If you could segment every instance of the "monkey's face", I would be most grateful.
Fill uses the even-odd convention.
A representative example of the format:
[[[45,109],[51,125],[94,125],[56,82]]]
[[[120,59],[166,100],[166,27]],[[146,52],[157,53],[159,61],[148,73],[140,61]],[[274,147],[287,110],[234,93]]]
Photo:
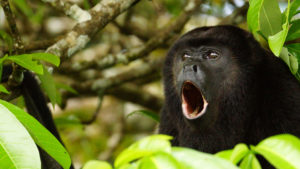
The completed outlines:
[[[234,72],[236,66],[235,66],[231,51],[223,45],[200,45],[198,46],[188,45],[185,47],[181,47],[177,53],[174,62],[173,72],[175,77],[174,80],[176,84],[176,91],[181,99],[182,113],[185,118],[190,121],[209,121],[209,123],[216,119],[218,103],[219,97],[224,94],[224,83],[231,83],[227,77]]]

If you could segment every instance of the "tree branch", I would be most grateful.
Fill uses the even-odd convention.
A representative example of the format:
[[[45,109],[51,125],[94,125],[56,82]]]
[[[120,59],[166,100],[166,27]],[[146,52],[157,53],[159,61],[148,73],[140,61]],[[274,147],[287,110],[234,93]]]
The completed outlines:
[[[73,88],[79,92],[86,93],[94,93],[98,91],[105,90],[109,89],[113,87],[118,86],[126,82],[141,78],[148,75],[152,74],[157,71],[161,69],[164,60],[162,59],[154,59],[152,60],[146,61],[143,63],[130,69],[127,71],[108,78],[101,78],[79,83],[77,82],[71,85]]]
[[[140,0],[113,0],[115,1],[109,0],[103,0],[99,3],[89,11],[92,17],[84,22],[79,23],[62,39],[47,49],[46,52],[54,54],[63,58],[67,56],[67,57],[71,57],[74,53],[86,46],[86,45],[94,35],[116,17],[123,12]]]
[[[185,24],[189,19],[191,15],[198,7],[201,1],[199,0],[190,0],[187,4],[183,11],[180,15],[176,20],[171,22],[166,26],[159,31],[156,36],[147,41],[145,45],[131,49],[126,52],[121,52],[115,55],[108,55],[101,58],[96,61],[92,62],[83,62],[76,64],[68,65],[72,67],[67,67],[61,68],[68,72],[69,70],[77,72],[88,68],[92,68],[100,70],[110,67],[120,63],[126,64],[131,61],[141,58],[145,57],[151,52],[158,47],[163,44],[175,35],[181,31]]]

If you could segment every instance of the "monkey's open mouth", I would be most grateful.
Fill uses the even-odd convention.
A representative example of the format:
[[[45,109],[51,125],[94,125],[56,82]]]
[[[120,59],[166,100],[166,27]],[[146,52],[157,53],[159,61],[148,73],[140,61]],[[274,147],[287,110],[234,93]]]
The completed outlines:
[[[189,119],[194,119],[199,117],[203,114],[205,113],[206,109],[208,104],[206,100],[199,89],[191,82],[189,81],[185,81],[182,87],[182,91],[181,95],[182,99],[182,110],[185,117]]]

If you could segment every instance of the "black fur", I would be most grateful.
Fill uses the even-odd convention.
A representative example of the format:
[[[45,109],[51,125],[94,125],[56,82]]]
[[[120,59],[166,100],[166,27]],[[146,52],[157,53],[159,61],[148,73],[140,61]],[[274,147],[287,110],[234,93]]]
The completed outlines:
[[[52,114],[47,105],[47,103],[43,93],[33,74],[27,71],[25,72],[24,73],[24,79],[21,85],[21,91],[24,98],[26,104],[26,108],[29,114],[30,114],[34,117],[44,126],[62,143],[63,143],[57,130],[53,120]],[[45,169],[62,169],[62,167],[50,156],[44,151],[40,148],[39,148],[42,164],[42,168]]]
[[[300,84],[291,73],[289,69],[285,63],[268,51],[264,50],[253,37],[250,33],[233,26],[218,26],[214,27],[204,27],[193,30],[184,35],[172,46],[167,55],[163,71],[165,96],[165,104],[161,113],[160,133],[167,134],[174,137],[173,146],[183,146],[193,148],[205,152],[214,153],[226,149],[231,149],[237,144],[241,142],[248,144],[256,144],[266,137],[281,133],[289,133],[300,137]],[[201,124],[185,119],[182,112],[181,103],[181,96],[176,87],[177,73],[173,72],[179,61],[177,59],[184,49],[192,46],[200,46],[204,44],[226,46],[232,53],[232,58],[235,62],[236,69],[229,74],[225,74],[224,80],[215,79],[211,82],[216,82],[219,84],[209,83],[218,87],[218,102],[213,106],[217,111],[217,116],[212,118],[207,129],[197,128]]]

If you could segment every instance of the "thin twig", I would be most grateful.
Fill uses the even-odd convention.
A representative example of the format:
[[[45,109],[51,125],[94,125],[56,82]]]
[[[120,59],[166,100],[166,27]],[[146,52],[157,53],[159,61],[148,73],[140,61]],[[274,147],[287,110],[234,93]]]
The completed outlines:
[[[23,51],[24,45],[23,43],[17,27],[14,14],[12,12],[10,7],[9,2],[8,0],[0,0],[0,3],[3,8],[6,17],[6,21],[8,22],[10,29],[11,35],[13,39],[14,45],[14,49],[16,49],[16,52],[21,52]]]
[[[99,93],[98,100],[99,98],[99,102],[97,106],[97,107],[92,116],[89,120],[81,121],[82,124],[88,125],[94,122],[97,118],[99,113],[102,106],[103,98],[103,93],[101,93],[100,95]]]
[[[30,42],[29,44],[24,44],[24,49],[23,47],[24,52],[28,52],[36,50],[41,50],[46,49],[51,45],[55,43],[61,39],[62,37],[58,36],[60,37],[52,38],[54,39],[44,40]],[[2,53],[7,53],[9,52],[9,48],[5,46],[4,47],[0,47],[0,50],[4,52]],[[14,49],[13,51],[15,51]]]
[[[52,1],[46,0],[41,0],[44,2],[49,4],[53,7],[59,11],[63,12],[68,16],[69,16],[78,22],[78,23],[83,22],[84,22],[91,19],[91,16],[89,12],[80,8],[77,4],[73,4],[68,1],[58,0],[50,0]]]

